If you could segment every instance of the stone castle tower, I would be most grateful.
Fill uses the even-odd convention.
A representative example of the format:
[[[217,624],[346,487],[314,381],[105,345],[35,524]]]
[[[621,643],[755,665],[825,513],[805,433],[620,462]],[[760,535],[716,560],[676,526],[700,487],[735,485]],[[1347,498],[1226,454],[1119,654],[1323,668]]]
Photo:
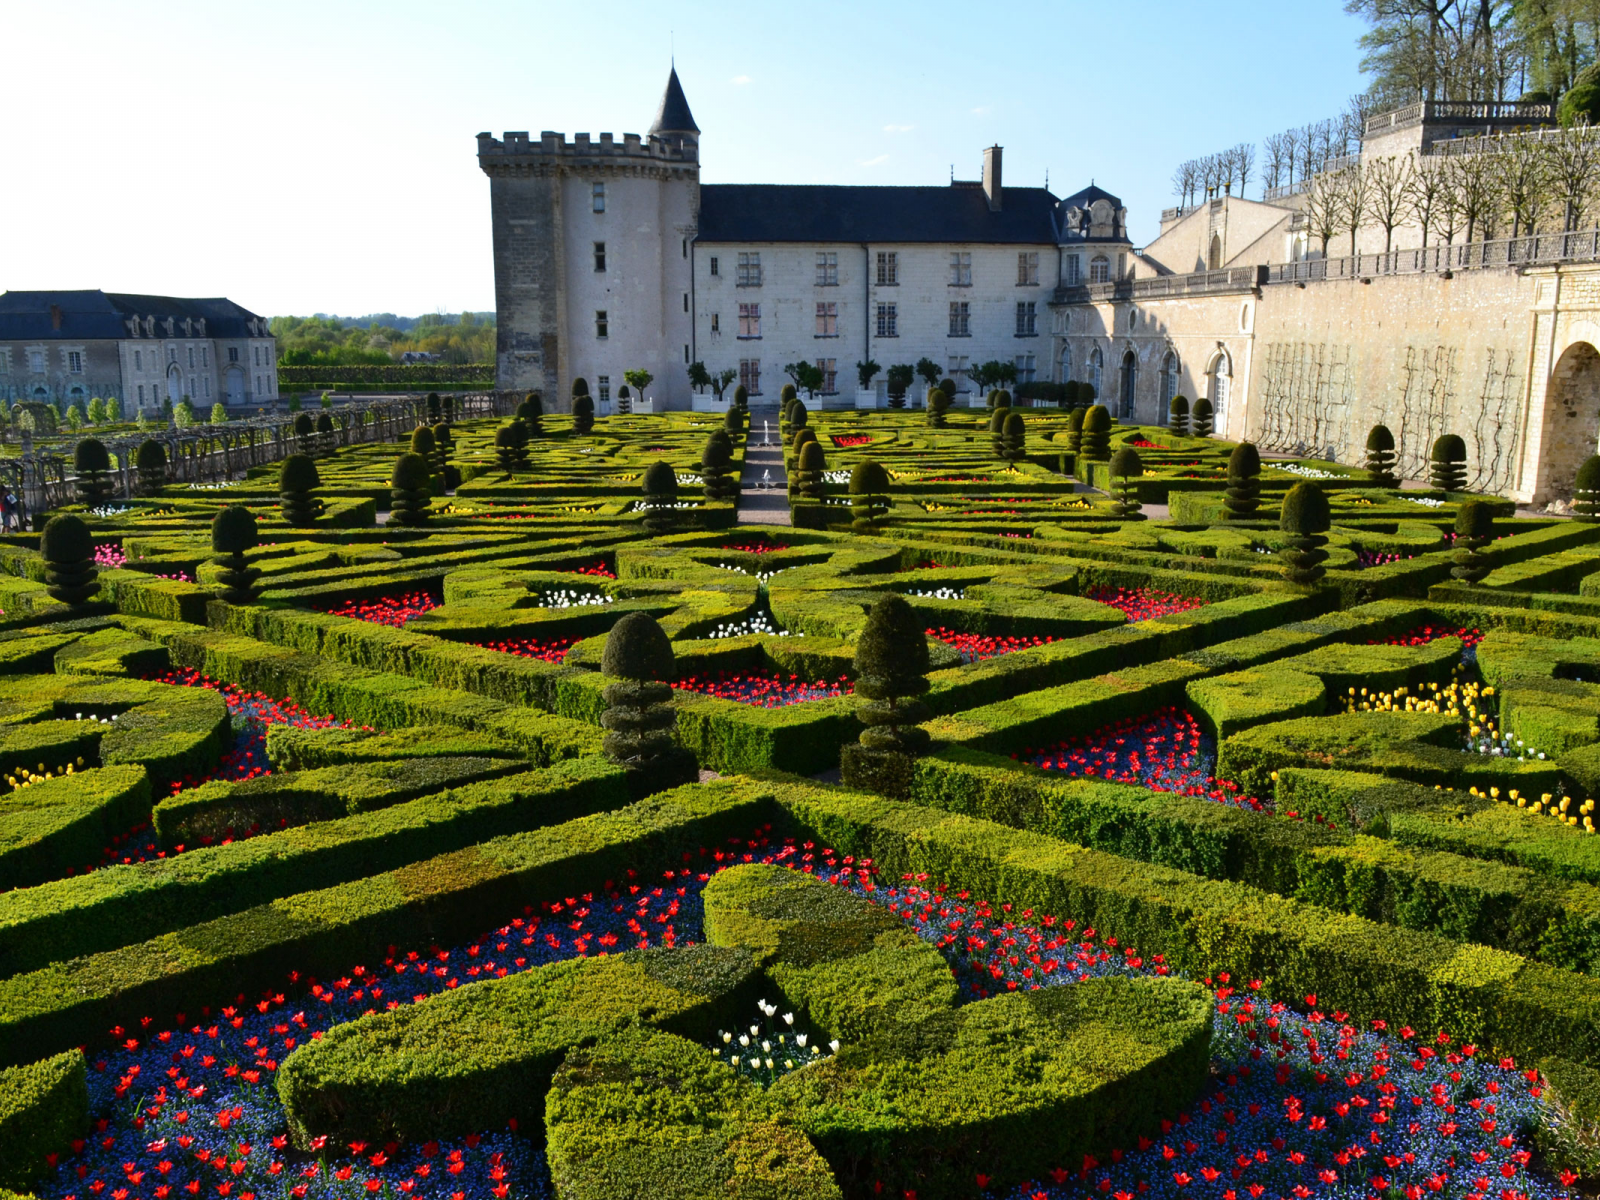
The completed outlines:
[[[670,73],[657,115],[645,137],[577,134],[570,144],[562,133],[546,131],[535,141],[525,131],[478,135],[478,162],[490,180],[498,332],[497,385],[501,390],[540,391],[549,410],[569,411],[573,381],[581,377],[595,396],[604,377],[614,397],[627,370],[644,369],[655,377],[648,390],[660,407],[687,408],[690,391],[685,371],[691,343],[691,249],[699,213],[698,131],[675,70]]]

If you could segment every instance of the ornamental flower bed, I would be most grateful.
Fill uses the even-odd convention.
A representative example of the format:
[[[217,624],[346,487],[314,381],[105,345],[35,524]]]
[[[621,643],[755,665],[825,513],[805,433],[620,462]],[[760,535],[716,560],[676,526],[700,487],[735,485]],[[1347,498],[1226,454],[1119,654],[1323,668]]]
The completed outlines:
[[[483,648],[524,657],[535,658],[554,665],[560,665],[567,653],[581,639],[574,637],[542,639],[530,638],[491,642],[472,643]]]
[[[774,553],[791,549],[788,544],[759,541],[754,541],[743,544],[724,544],[721,548],[722,550],[752,554],[761,554]]]
[[[782,707],[814,700],[850,695],[853,689],[848,677],[840,676],[837,680],[808,682],[795,675],[773,672],[722,672],[687,676],[672,682],[674,688],[764,708]]]
[[[1019,650],[1033,648],[1054,641],[1054,637],[1006,637],[961,633],[942,628],[927,628],[926,634],[955,648],[960,652],[964,664],[982,661]]]
[[[587,566],[561,570],[562,573],[585,575],[593,577],[614,580],[618,577],[611,568],[602,560]]]
[[[1201,607],[1206,603],[1203,599],[1183,596],[1148,588],[1119,588],[1097,588],[1087,593],[1086,598],[1121,610],[1126,614],[1130,623],[1156,618]]]
[[[435,596],[424,592],[411,592],[400,595],[383,597],[365,601],[347,600],[337,607],[327,610],[332,615],[373,622],[397,628],[401,628],[410,620],[438,607],[442,601]]]
[[[864,435],[835,435],[830,438],[837,448],[849,448],[869,444],[875,440],[872,436]]]

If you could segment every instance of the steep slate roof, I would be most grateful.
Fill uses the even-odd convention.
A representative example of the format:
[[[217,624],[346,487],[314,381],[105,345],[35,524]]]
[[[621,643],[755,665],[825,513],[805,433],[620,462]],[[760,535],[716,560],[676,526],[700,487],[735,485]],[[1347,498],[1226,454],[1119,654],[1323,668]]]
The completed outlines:
[[[701,133],[690,112],[689,106],[674,67],[670,73],[657,114],[648,132],[652,134],[671,133]]]
[[[1063,200],[1061,205],[1065,208],[1070,207],[1086,209],[1097,200],[1104,199],[1110,202],[1114,208],[1118,209],[1122,208],[1122,203],[1119,198],[1092,184],[1090,186]]]
[[[225,298],[192,299],[144,295],[105,293],[99,290],[69,291],[8,291],[0,295],[0,340],[76,340],[121,339],[129,336],[124,320],[130,316],[205,319],[207,338],[249,337],[247,321],[258,316]],[[58,306],[62,315],[60,330],[53,327],[51,305]]]
[[[702,185],[698,241],[705,242],[859,242],[894,243],[1057,244],[1053,220],[1056,198],[1045,188],[1004,188],[1001,212],[991,212],[983,188],[972,184],[943,186],[723,185]]]

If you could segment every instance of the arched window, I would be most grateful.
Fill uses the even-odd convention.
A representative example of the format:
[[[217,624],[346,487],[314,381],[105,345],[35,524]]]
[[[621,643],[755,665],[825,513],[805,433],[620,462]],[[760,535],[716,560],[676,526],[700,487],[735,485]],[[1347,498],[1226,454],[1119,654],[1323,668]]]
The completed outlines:
[[[1123,355],[1120,368],[1118,417],[1125,420],[1133,417],[1135,409],[1135,398],[1137,382],[1137,357],[1133,350],[1129,349]]]
[[[1231,379],[1231,365],[1226,351],[1220,351],[1208,370],[1208,396],[1214,409],[1213,428],[1216,436],[1222,436],[1225,429],[1225,412],[1229,394]]]
[[[1091,353],[1087,364],[1088,372],[1087,382],[1093,387],[1096,401],[1100,398],[1103,390],[1102,386],[1103,378],[1103,356],[1100,347],[1095,347]]]
[[[1071,346],[1063,344],[1060,355],[1058,382],[1065,383],[1072,380],[1072,368],[1073,364]]]
[[[1178,393],[1179,365],[1175,352],[1168,351],[1164,357],[1161,370],[1157,424],[1168,425],[1171,399]]]
[[[1105,255],[1097,255],[1091,260],[1089,283],[1095,284],[1110,282],[1110,261]]]
[[[1223,250],[1220,234],[1213,234],[1208,253],[1207,270],[1218,270],[1222,268]]]

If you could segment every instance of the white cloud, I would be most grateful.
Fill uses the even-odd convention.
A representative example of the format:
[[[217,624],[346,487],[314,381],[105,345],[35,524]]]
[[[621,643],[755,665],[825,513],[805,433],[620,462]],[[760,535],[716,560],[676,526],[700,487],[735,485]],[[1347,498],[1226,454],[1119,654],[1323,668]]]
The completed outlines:
[[[866,160],[859,160],[859,165],[864,166],[873,166],[880,165],[889,160],[889,155],[885,153]]]
[[[975,115],[986,115],[993,110],[988,106],[979,106],[971,109],[971,113]]]
[[[889,124],[884,127],[884,132],[892,134],[911,132],[916,126],[909,124],[900,125],[894,124]]]
[[[746,85],[752,82],[752,78],[747,75],[739,75],[732,78],[730,82],[735,85]]]

